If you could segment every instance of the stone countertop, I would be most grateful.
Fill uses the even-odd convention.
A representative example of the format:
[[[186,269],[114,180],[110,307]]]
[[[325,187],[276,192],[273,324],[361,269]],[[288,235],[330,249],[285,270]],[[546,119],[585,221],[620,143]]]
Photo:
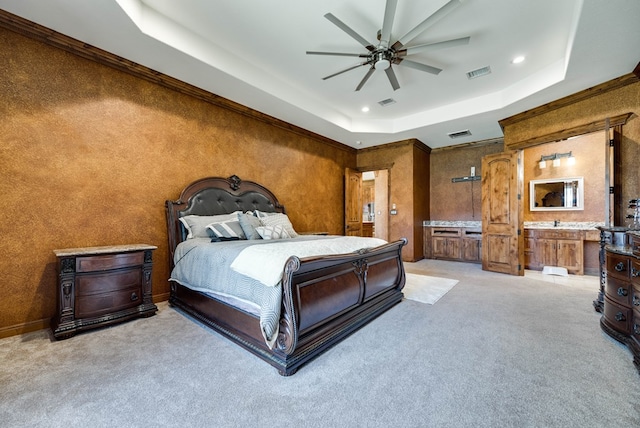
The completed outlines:
[[[586,230],[599,230],[598,227],[604,226],[604,222],[566,222],[560,221],[556,227],[553,222],[524,222],[524,229],[545,229]]]
[[[481,221],[449,221],[434,220],[430,221],[423,221],[423,227],[459,227],[472,228],[476,228],[480,229],[482,225]]]
[[[560,221],[558,226],[554,226],[554,222],[524,222],[524,229],[559,229],[582,230],[598,230],[598,227],[603,227],[605,222],[564,222]],[[454,227],[477,228],[482,228],[482,221],[452,221],[432,220],[423,222],[423,227]],[[640,231],[637,232],[640,236]]]
[[[95,247],[85,247],[77,248],[59,249],[53,250],[56,256],[61,257],[77,256],[81,255],[98,254],[102,254],[137,251],[144,250],[153,250],[157,249],[157,246],[142,244],[126,244],[124,245],[103,246]]]

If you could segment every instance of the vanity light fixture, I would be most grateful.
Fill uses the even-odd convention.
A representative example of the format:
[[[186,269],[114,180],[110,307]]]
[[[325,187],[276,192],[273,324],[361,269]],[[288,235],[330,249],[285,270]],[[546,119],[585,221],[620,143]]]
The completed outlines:
[[[575,158],[572,154],[572,152],[566,153],[555,153],[551,155],[542,155],[538,165],[540,169],[546,169],[546,161],[552,160],[552,166],[557,167],[561,165],[561,158],[565,157],[569,159],[567,159],[567,165],[575,165]]]

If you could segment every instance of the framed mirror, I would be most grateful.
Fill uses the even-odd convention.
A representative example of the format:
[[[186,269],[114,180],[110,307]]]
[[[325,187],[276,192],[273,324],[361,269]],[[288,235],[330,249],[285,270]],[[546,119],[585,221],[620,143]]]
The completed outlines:
[[[536,211],[584,210],[584,182],[583,177],[567,177],[565,178],[559,178],[530,181],[530,211]]]

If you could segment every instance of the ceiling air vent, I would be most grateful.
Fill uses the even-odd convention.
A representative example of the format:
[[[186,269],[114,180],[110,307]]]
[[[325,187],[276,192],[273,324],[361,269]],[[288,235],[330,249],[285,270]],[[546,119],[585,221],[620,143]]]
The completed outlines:
[[[464,131],[453,132],[446,134],[452,139],[464,137],[473,135],[472,134],[469,130],[462,130]]]
[[[489,66],[485,66],[487,67],[480,68],[466,73],[467,75],[468,79],[472,79],[490,74],[491,70]]]
[[[394,99],[390,98],[383,100],[378,102],[378,104],[384,107],[393,104],[397,103],[396,102]]]

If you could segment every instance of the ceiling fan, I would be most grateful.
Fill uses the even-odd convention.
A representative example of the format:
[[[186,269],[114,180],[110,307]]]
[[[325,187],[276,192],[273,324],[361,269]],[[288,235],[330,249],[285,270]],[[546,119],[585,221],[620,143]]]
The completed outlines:
[[[364,62],[324,77],[323,81],[362,66],[371,66],[355,90],[359,91],[376,70],[384,70],[394,91],[400,87],[391,64],[395,64],[404,66],[437,75],[442,69],[406,59],[406,56],[433,50],[469,44],[470,37],[461,38],[444,41],[413,46],[409,47],[405,45],[460,5],[463,0],[451,0],[419,24],[405,35],[392,44],[390,42],[392,28],[397,4],[397,0],[387,0],[382,28],[377,34],[378,44],[374,45],[368,41],[332,14],[328,13],[323,16],[330,21],[366,48],[368,52],[363,54],[353,53],[306,51],[306,55],[313,55],[348,56],[364,58]]]

